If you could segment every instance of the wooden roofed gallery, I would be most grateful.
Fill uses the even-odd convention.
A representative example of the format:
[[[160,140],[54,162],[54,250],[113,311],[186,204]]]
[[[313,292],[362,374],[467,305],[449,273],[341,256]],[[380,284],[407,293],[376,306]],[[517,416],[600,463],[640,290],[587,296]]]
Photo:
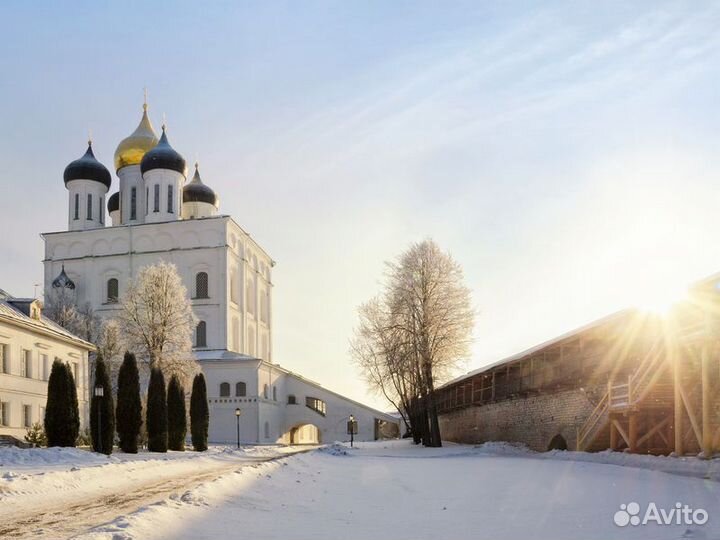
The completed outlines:
[[[609,449],[658,454],[712,454],[720,450],[720,293],[718,286],[720,275],[695,284],[687,298],[662,315],[648,313],[635,309],[621,311],[496,363],[479,369],[446,384],[437,390],[442,433],[445,440],[474,443],[497,440],[523,443],[536,450],[556,448],[590,451]]]

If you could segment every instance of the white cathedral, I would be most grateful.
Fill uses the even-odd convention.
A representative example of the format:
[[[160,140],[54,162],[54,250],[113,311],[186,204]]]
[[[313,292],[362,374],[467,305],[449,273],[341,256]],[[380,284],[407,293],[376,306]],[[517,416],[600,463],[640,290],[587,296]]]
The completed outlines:
[[[149,119],[145,103],[140,123],[132,134],[120,142],[113,157],[120,189],[107,198],[113,180],[109,170],[94,157],[91,141],[85,154],[65,167],[64,180],[68,194],[68,230],[42,234],[45,244],[44,270],[45,290],[55,287],[71,288],[79,306],[89,303],[100,316],[110,319],[117,314],[124,289],[141,267],[163,260],[175,264],[190,296],[193,311],[198,320],[194,338],[194,353],[206,378],[210,413],[210,441],[227,444],[236,440],[236,409],[240,409],[240,441],[248,443],[303,443],[347,440],[347,421],[352,414],[358,423],[358,440],[372,440],[399,432],[398,419],[339,395],[274,363],[272,343],[272,270],[275,261],[230,216],[219,214],[219,196],[201,180],[197,164],[190,182],[185,159],[170,145],[164,126],[159,140]],[[111,224],[106,223],[106,202]]]

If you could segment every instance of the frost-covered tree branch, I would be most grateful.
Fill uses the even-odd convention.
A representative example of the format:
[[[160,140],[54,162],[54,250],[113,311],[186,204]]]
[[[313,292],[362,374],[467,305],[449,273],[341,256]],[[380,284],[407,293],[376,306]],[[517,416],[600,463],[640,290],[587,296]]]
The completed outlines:
[[[410,426],[417,443],[421,439],[426,445],[439,446],[441,442],[434,392],[437,384],[446,380],[469,355],[474,318],[469,289],[464,284],[461,266],[448,254],[444,253],[431,239],[413,245],[395,261],[387,263],[387,272],[381,296],[361,306],[359,311],[360,321],[351,345],[351,354],[371,386],[396,406]]]
[[[149,367],[160,367],[168,378],[176,374],[185,385],[199,369],[192,352],[192,336],[195,326],[195,319],[187,295],[187,291],[174,265],[163,261],[157,264],[144,267],[129,284],[126,292],[121,299],[121,312],[118,319],[121,338],[125,348],[135,353],[138,359]]]

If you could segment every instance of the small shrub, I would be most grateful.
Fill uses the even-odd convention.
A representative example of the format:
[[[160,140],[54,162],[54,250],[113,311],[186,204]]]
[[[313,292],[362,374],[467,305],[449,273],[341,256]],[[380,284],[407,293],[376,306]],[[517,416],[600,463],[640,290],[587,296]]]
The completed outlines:
[[[43,446],[47,446],[47,438],[43,426],[38,422],[36,422],[28,429],[24,437],[25,441],[32,444],[37,447]]]

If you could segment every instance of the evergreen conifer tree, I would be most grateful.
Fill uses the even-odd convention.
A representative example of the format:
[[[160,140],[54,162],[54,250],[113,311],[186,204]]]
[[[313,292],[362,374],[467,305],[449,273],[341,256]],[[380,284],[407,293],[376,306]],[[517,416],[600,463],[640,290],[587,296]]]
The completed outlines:
[[[118,376],[118,387],[116,417],[116,422],[120,449],[126,453],[137,453],[139,436],[142,424],[142,409],[140,393],[139,373],[135,356],[131,352],[126,352]]]
[[[110,380],[105,363],[101,355],[98,355],[95,363],[95,376],[90,407],[90,425],[93,450],[108,455],[112,454],[115,427],[114,424],[114,411],[112,391]],[[98,387],[102,387],[103,391],[103,396],[95,396],[95,389]]]
[[[60,361],[56,359],[53,363],[48,381],[48,387],[46,407],[46,412],[44,420],[44,427],[46,434],[48,447],[59,446],[67,446],[66,441],[68,440],[71,427],[69,396],[67,388],[67,377],[65,372],[66,366]]]
[[[69,397],[70,413],[70,431],[68,434],[68,446],[76,447],[77,441],[80,431],[80,419],[79,406],[76,383],[70,364],[65,363],[65,372],[67,380],[67,389]]]
[[[168,425],[167,402],[165,383],[163,374],[161,370],[157,368],[152,368],[149,383],[146,417],[146,426],[148,438],[148,450],[155,452],[167,452],[168,440]]]
[[[184,390],[176,375],[172,375],[168,387],[167,401],[168,417],[168,447],[170,450],[185,451],[185,439],[187,431],[187,419]]]
[[[203,374],[199,373],[195,377],[193,382],[190,407],[191,427],[191,434],[193,447],[197,451],[207,451],[209,422],[209,414],[206,385]]]

